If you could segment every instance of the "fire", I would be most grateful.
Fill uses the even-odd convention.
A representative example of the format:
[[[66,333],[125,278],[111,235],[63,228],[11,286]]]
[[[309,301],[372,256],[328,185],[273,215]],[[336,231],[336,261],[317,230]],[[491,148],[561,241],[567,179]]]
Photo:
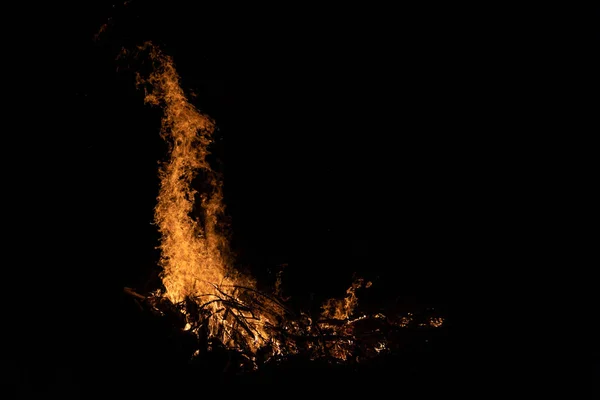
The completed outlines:
[[[188,101],[179,84],[179,79],[171,59],[160,52],[157,48],[147,44],[150,50],[150,57],[157,65],[148,78],[144,80],[138,73],[138,85],[146,85],[150,87],[145,96],[145,102],[155,105],[162,105],[164,113],[161,134],[170,146],[170,157],[160,168],[160,188],[155,211],[155,220],[162,238],[160,246],[163,271],[162,279],[166,290],[164,295],[176,304],[187,297],[214,291],[213,285],[230,285],[236,283],[228,268],[227,240],[219,231],[219,217],[224,211],[220,182],[207,161],[208,151],[215,125],[211,119],[201,113]],[[199,207],[194,207],[198,193],[192,188],[192,181],[201,172],[205,175],[206,192],[199,194]],[[200,218],[193,218],[193,212],[200,213]]]
[[[230,344],[243,340],[249,346],[255,349],[269,341],[268,325],[273,325],[283,312],[281,307],[271,305],[268,312],[258,314],[249,310],[248,303],[274,303],[264,298],[256,299],[255,281],[248,276],[244,276],[232,268],[228,239],[222,231],[221,221],[225,209],[223,201],[222,184],[217,172],[212,169],[207,159],[215,127],[214,121],[202,113],[190,103],[179,84],[180,79],[174,67],[173,60],[149,42],[139,49],[147,52],[154,67],[148,77],[137,76],[137,84],[145,89],[145,102],[163,108],[161,135],[169,145],[169,159],[161,165],[159,173],[160,185],[155,212],[155,221],[161,236],[160,242],[163,292],[158,294],[176,304],[191,299],[201,307],[203,315],[208,315],[208,328],[211,336],[219,337],[223,343]],[[193,187],[192,182],[200,173],[203,179],[204,191],[199,194]],[[193,321],[188,321],[188,329],[194,329]]]
[[[342,299],[329,299],[323,305],[321,314],[315,317],[302,313],[294,314],[286,306],[280,290],[280,274],[272,294],[257,291],[256,280],[235,270],[228,240],[222,224],[225,213],[221,177],[211,166],[208,158],[216,123],[190,103],[180,85],[180,80],[172,59],[149,41],[138,49],[141,54],[146,54],[153,68],[147,75],[138,74],[136,84],[145,90],[145,102],[163,110],[161,136],[169,146],[168,158],[159,167],[160,186],[154,216],[161,238],[159,246],[163,288],[145,298],[158,310],[167,303],[176,307],[184,319],[180,330],[193,333],[207,342],[216,339],[229,348],[239,350],[255,363],[258,355],[269,357],[307,352],[314,358],[326,355],[342,360],[348,360],[358,344],[357,326],[376,325],[367,336],[373,353],[379,353],[386,349],[385,338],[372,339],[393,326],[408,326],[412,319],[411,315],[394,322],[383,314],[354,316],[358,304],[357,289],[370,287],[371,283],[359,278],[353,282]],[[196,177],[201,177],[203,187],[201,192],[194,189],[193,183]],[[429,323],[431,327],[440,327],[444,321],[440,318],[432,318]],[[144,297],[131,291],[137,298]]]
[[[365,284],[363,278],[359,278],[346,290],[347,296],[342,299],[328,299],[322,307],[322,316],[326,318],[330,318],[342,320],[345,320],[349,318],[355,309],[358,303],[358,298],[356,294],[356,290],[364,286],[368,288],[373,284],[370,281]]]

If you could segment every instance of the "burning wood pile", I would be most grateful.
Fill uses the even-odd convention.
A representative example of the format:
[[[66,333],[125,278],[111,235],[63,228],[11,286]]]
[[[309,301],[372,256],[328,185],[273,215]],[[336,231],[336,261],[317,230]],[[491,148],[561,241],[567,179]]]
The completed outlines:
[[[439,327],[443,320],[433,317],[420,321],[410,315],[390,318],[380,313],[357,313],[357,290],[370,287],[371,283],[358,278],[348,289],[345,298],[328,300],[322,306],[320,316],[292,310],[277,292],[267,293],[258,290],[254,279],[235,270],[229,250],[228,241],[221,223],[224,213],[222,186],[219,174],[213,170],[207,158],[215,125],[213,121],[189,103],[181,87],[172,60],[150,42],[138,49],[151,66],[148,76],[138,75],[137,84],[144,90],[146,103],[161,107],[163,114],[161,135],[169,145],[169,156],[159,169],[160,185],[155,212],[155,223],[161,235],[160,258],[162,289],[150,294],[140,294],[129,288],[124,289],[145,312],[170,320],[177,334],[193,339],[189,349],[191,361],[217,349],[225,349],[236,354],[237,369],[250,370],[297,355],[334,362],[359,362],[393,351],[390,341],[399,329],[410,327]],[[194,189],[192,183],[199,175],[204,179],[202,193]]]
[[[173,303],[167,298],[154,295],[144,296],[129,288],[123,289],[138,305],[141,311],[169,321],[177,335],[183,340],[192,338],[193,345],[188,348],[190,364],[213,351],[228,351],[239,363],[233,367],[243,371],[253,371],[267,364],[276,364],[297,357],[313,360],[320,360],[335,364],[349,364],[366,363],[375,358],[395,353],[407,345],[405,332],[418,330],[422,332],[441,327],[444,319],[430,312],[397,314],[392,319],[380,313],[365,314],[355,317],[349,312],[342,318],[332,317],[326,307],[316,319],[303,312],[294,312],[280,300],[249,288],[238,287],[233,291],[240,297],[236,298],[224,292],[218,297],[213,295],[211,300],[203,302],[196,298],[188,298],[179,303]],[[270,315],[278,323],[259,325],[267,328],[263,330],[257,329],[257,321],[262,315]],[[212,313],[219,313],[221,322],[216,331],[210,332]],[[262,346],[254,346],[247,340],[259,336],[262,340]],[[354,295],[354,290],[360,286],[356,282],[348,289],[349,295],[345,300]],[[215,311],[211,304],[221,305]],[[275,307],[274,311],[269,312],[267,307]],[[261,337],[267,331],[268,338]],[[247,300],[243,304],[241,298]]]

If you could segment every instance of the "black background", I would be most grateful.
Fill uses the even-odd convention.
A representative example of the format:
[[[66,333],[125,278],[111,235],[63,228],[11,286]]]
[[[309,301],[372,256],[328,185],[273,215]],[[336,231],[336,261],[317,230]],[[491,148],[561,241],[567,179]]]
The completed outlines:
[[[494,145],[477,137],[480,114],[477,91],[486,90],[478,75],[476,50],[463,42],[460,24],[439,11],[405,10],[412,18],[397,17],[389,10],[282,10],[277,14],[262,9],[221,10],[175,2],[160,7],[134,4],[89,10],[76,19],[80,34],[68,33],[70,57],[54,60],[67,70],[68,91],[61,123],[68,131],[54,139],[65,150],[62,182],[77,218],[76,228],[91,236],[83,243],[103,261],[102,276],[135,285],[155,261],[156,229],[150,225],[157,188],[157,162],[166,157],[166,148],[158,136],[160,111],[143,104],[143,93],[134,87],[134,65],[121,65],[113,59],[118,51],[151,40],[174,58],[185,91],[194,91],[197,107],[215,119],[219,128],[213,152],[222,165],[227,210],[233,230],[232,244],[240,262],[259,275],[268,267],[288,262],[288,278],[299,291],[309,292],[344,291],[355,272],[397,288],[397,293],[444,301],[443,293],[451,290],[448,279],[462,269],[461,253],[473,250],[481,204],[487,194],[479,189],[490,176],[478,167]],[[91,38],[107,20],[109,28],[95,45]]]
[[[127,4],[99,2],[82,5],[51,4],[8,13],[16,19],[6,34],[10,39],[5,51],[7,101],[5,165],[8,230],[12,299],[27,300],[29,314],[15,309],[15,337],[32,342],[28,355],[49,347],[52,355],[81,357],[83,346],[117,329],[123,285],[143,291],[151,288],[156,271],[158,235],[151,222],[158,188],[157,163],[166,158],[166,147],[159,135],[161,110],[143,104],[143,94],[134,87],[135,65],[114,60],[119,51],[150,40],[174,59],[183,87],[197,107],[217,121],[214,152],[223,174],[226,206],[232,229],[232,244],[239,264],[267,283],[270,270],[285,262],[287,290],[305,306],[307,298],[321,299],[342,295],[356,274],[373,281],[371,301],[382,308],[405,304],[432,305],[451,315],[455,301],[470,286],[492,287],[492,278],[478,279],[486,271],[500,271],[505,261],[504,247],[524,245],[519,240],[501,234],[521,196],[518,186],[506,191],[506,172],[514,168],[518,154],[503,151],[514,144],[506,116],[524,113],[520,105],[505,102],[501,88],[510,80],[512,65],[496,54],[502,51],[486,24],[493,19],[488,10],[464,10],[447,6],[355,7],[326,8],[314,6],[213,6],[182,1],[143,3],[133,1]],[[39,315],[45,326],[55,327],[56,335],[23,334],[22,327],[31,325],[31,315]],[[108,29],[94,42],[94,36],[106,22]]]

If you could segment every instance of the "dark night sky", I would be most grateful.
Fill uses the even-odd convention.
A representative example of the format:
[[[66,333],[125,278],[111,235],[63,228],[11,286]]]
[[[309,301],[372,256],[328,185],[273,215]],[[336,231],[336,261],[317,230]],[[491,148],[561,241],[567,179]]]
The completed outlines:
[[[119,46],[150,38],[175,58],[184,88],[198,93],[198,107],[215,118],[220,128],[218,155],[223,161],[227,207],[234,228],[234,243],[242,261],[260,274],[265,267],[289,262],[289,279],[306,291],[345,290],[354,271],[376,278],[384,273],[399,283],[398,291],[430,297],[446,281],[435,276],[448,275],[458,262],[447,260],[465,244],[455,240],[463,234],[460,224],[467,182],[462,133],[468,97],[460,91],[468,63],[461,59],[463,49],[442,33],[448,23],[431,30],[443,17],[434,13],[420,18],[434,18],[427,26],[386,16],[384,10],[371,10],[372,16],[355,9],[329,15],[316,10],[285,11],[277,18],[262,10],[225,14],[215,9],[196,10],[177,2],[166,9],[140,9],[120,13],[121,25],[115,16],[113,36],[108,38]],[[135,95],[130,76],[115,77],[107,56],[98,51],[92,64],[107,65],[103,71],[93,70],[104,79],[100,85],[95,77],[84,76],[81,91],[89,92],[87,102],[110,103],[86,108],[107,113],[103,134],[93,134],[89,159],[104,159],[108,153],[115,159],[109,186],[122,185],[122,191],[112,202],[153,206],[155,161],[162,156],[156,114],[141,105],[141,94]],[[147,229],[148,213],[141,210],[136,224]],[[125,99],[114,100],[122,91],[130,94]],[[140,259],[137,253],[130,252],[134,264]],[[144,188],[131,187],[131,178]]]
[[[319,298],[342,295],[355,273],[375,282],[365,299],[381,306],[425,304],[441,308],[456,326],[459,312],[471,315],[487,306],[480,296],[491,290],[496,301],[511,301],[510,284],[519,283],[532,265],[539,265],[534,247],[540,225],[552,231],[554,210],[540,211],[546,199],[528,198],[548,173],[547,163],[536,163],[531,156],[543,151],[532,105],[536,87],[530,83],[539,71],[525,65],[527,58],[544,40],[544,31],[529,41],[522,40],[510,18],[495,9],[432,4],[380,6],[232,6],[182,0],[113,2],[103,0],[78,2],[13,3],[3,6],[3,173],[4,242],[3,289],[6,297],[3,360],[16,372],[16,365],[36,369],[40,379],[59,364],[87,375],[73,360],[102,371],[107,363],[121,363],[128,377],[127,347],[139,338],[122,331],[131,314],[124,310],[123,285],[143,290],[156,266],[158,234],[151,224],[158,186],[157,164],[167,153],[159,133],[161,111],[143,104],[142,93],[135,89],[132,70],[114,60],[119,49],[151,40],[174,59],[184,90],[196,93],[194,104],[215,119],[219,128],[214,154],[222,161],[227,212],[231,219],[234,250],[239,254],[238,263],[265,280],[271,267],[288,262],[285,278],[295,299],[305,300],[312,292]],[[110,29],[100,42],[93,42],[93,35],[108,21]],[[466,331],[465,342],[477,339],[480,328]],[[543,93],[554,88],[544,80]]]
[[[487,43],[477,37],[477,24],[464,24],[459,10],[422,7],[324,10],[320,8],[265,10],[218,9],[174,1],[160,5],[131,1],[128,6],[100,2],[63,9],[54,4],[33,19],[24,16],[21,28],[31,34],[22,36],[17,28],[9,33],[19,39],[11,50],[15,95],[11,103],[19,126],[6,151],[20,156],[6,166],[10,178],[20,195],[13,199],[16,218],[14,241],[40,243],[33,252],[26,251],[27,264],[39,269],[37,293],[51,294],[52,301],[73,306],[73,298],[86,298],[86,308],[110,315],[106,302],[126,285],[142,289],[157,261],[157,233],[151,223],[158,188],[157,163],[167,155],[160,134],[160,110],[144,105],[141,91],[136,90],[131,69],[117,68],[116,51],[150,40],[174,58],[184,90],[196,92],[195,105],[215,119],[219,128],[214,154],[222,161],[227,211],[232,223],[234,249],[239,255],[238,262],[263,279],[269,268],[288,262],[285,278],[297,297],[341,295],[351,282],[353,272],[372,280],[382,303],[415,302],[448,306],[472,268],[478,268],[488,246],[483,227],[504,212],[488,205],[490,199],[506,195],[489,188],[497,177],[486,161],[493,153],[501,121],[488,117],[483,93],[499,81],[483,68],[490,60],[480,55]],[[92,36],[110,19],[110,29],[102,41],[94,43]],[[78,320],[75,311],[52,316],[63,322]],[[490,135],[480,136],[485,126]]]
[[[159,135],[160,111],[143,104],[142,92],[135,90],[132,71],[116,70],[115,53],[150,39],[174,58],[184,89],[198,94],[194,104],[215,119],[219,128],[215,150],[223,165],[227,211],[232,221],[235,248],[242,264],[253,266],[258,274],[268,266],[289,262],[291,278],[314,290],[324,290],[314,279],[315,272],[324,273],[323,284],[346,288],[354,271],[374,278],[386,273],[407,293],[433,296],[464,263],[479,223],[473,212],[482,195],[475,187],[488,178],[475,165],[485,157],[491,143],[476,143],[482,117],[477,93],[485,89],[485,76],[478,76],[477,64],[484,62],[473,55],[482,44],[463,40],[471,34],[449,10],[415,8],[402,10],[366,9],[325,10],[314,8],[290,10],[222,10],[179,2],[153,6],[133,1],[126,6],[101,2],[71,8],[71,14],[57,12],[37,28],[41,31],[16,50],[29,60],[24,102],[31,114],[28,123],[35,123],[41,166],[33,179],[46,187],[35,209],[71,228],[83,257],[103,266],[96,280],[119,276],[118,283],[137,284],[154,262],[156,233],[150,224],[158,183],[156,176],[157,162],[167,154]],[[110,28],[103,40],[94,44],[92,37],[107,20]]]

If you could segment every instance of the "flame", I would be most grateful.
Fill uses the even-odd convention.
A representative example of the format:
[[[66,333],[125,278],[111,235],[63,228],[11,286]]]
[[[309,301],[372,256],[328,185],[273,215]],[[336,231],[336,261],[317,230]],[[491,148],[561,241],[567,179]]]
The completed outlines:
[[[368,288],[372,285],[371,281],[364,284],[364,279],[360,278],[357,278],[346,291],[347,295],[344,299],[336,299],[334,298],[326,300],[322,307],[322,316],[325,318],[330,318],[342,320],[347,320],[354,311],[358,303],[358,298],[356,294],[356,290],[364,286]]]
[[[211,119],[201,113],[188,101],[179,84],[179,79],[171,59],[151,44],[146,44],[150,49],[150,58],[158,64],[145,81],[138,73],[138,85],[148,84],[152,90],[146,92],[145,102],[155,105],[163,105],[163,114],[161,136],[170,144],[170,156],[159,171],[160,187],[155,210],[155,221],[161,234],[161,256],[160,263],[163,268],[162,280],[166,290],[164,295],[175,303],[201,293],[212,293],[214,284],[229,285],[235,283],[228,266],[227,239],[219,231],[219,216],[224,212],[222,188],[216,174],[207,161],[208,147],[211,143],[215,125]],[[204,193],[199,194],[192,188],[192,181],[201,172],[205,177],[206,188]],[[200,201],[198,208],[194,207],[198,195]],[[193,218],[194,213],[200,213],[199,218]]]
[[[255,362],[259,353],[269,357],[307,352],[314,358],[328,355],[340,360],[349,360],[357,343],[356,326],[369,319],[383,326],[387,325],[408,326],[412,321],[411,314],[394,323],[381,313],[371,316],[364,314],[351,319],[358,306],[357,289],[370,287],[371,283],[359,278],[353,282],[342,299],[329,299],[323,305],[316,321],[307,314],[292,315],[281,292],[281,270],[278,274],[273,294],[258,292],[256,281],[233,268],[233,258],[223,224],[225,213],[221,176],[211,166],[208,158],[216,123],[190,103],[183,90],[172,59],[149,41],[138,48],[140,54],[146,54],[152,67],[148,75],[137,74],[136,84],[145,90],[145,102],[162,109],[161,136],[169,146],[168,158],[159,167],[160,186],[154,216],[161,237],[159,248],[161,252],[159,263],[162,268],[161,278],[163,287],[148,298],[161,315],[160,305],[166,302],[177,307],[183,318],[180,330],[195,333],[199,338],[216,339],[229,348],[240,349]],[[372,343],[372,353],[378,354],[388,347],[384,338]],[[440,318],[431,318],[428,325],[439,328],[444,320]],[[202,192],[193,189],[195,178],[201,178]],[[144,297],[129,291],[136,297]]]
[[[224,344],[243,339],[247,345],[255,348],[267,342],[269,337],[266,326],[273,323],[282,312],[281,307],[270,307],[260,315],[248,310],[248,302],[255,293],[255,281],[232,268],[228,238],[223,232],[222,219],[224,212],[222,185],[219,175],[211,166],[207,159],[215,128],[214,121],[191,104],[182,90],[172,59],[149,42],[138,49],[147,52],[154,67],[147,78],[137,74],[137,85],[145,88],[145,102],[163,108],[161,135],[169,145],[169,156],[159,169],[160,186],[155,211],[155,221],[161,236],[160,246],[161,254],[159,263],[163,270],[161,278],[165,290],[160,294],[174,303],[181,303],[188,299],[194,300],[209,317],[210,336],[220,337]],[[200,173],[203,179],[204,189],[201,194],[193,189],[193,181]],[[194,325],[188,320],[189,329],[194,329]],[[262,303],[269,300],[261,299]]]

